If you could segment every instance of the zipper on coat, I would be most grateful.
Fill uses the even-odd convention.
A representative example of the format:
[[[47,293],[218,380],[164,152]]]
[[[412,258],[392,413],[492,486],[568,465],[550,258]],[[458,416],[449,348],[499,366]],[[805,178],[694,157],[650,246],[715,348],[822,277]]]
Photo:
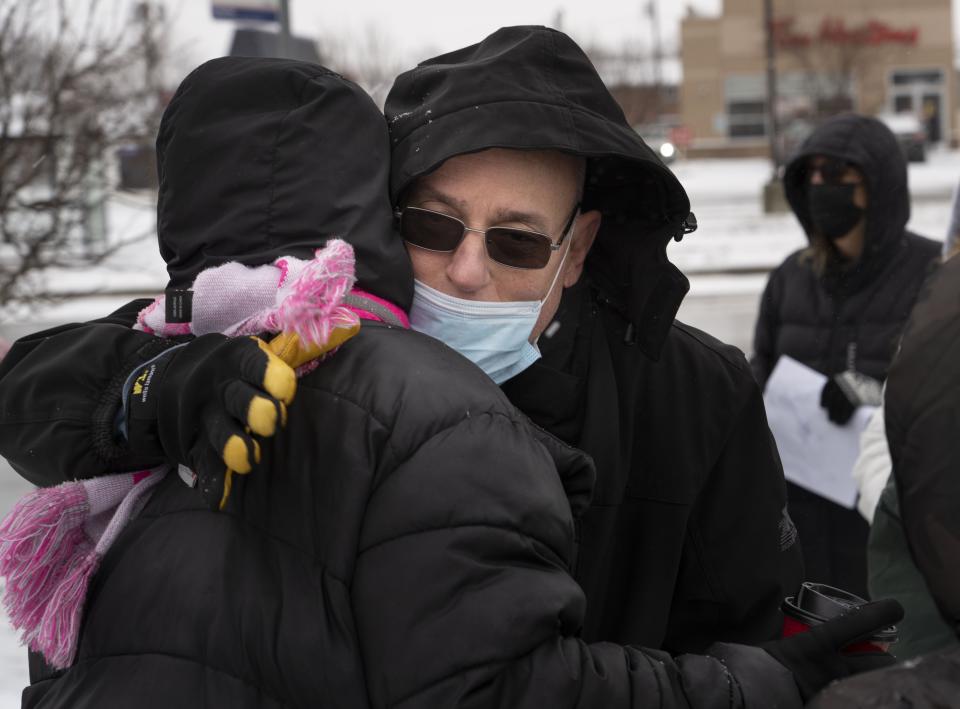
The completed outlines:
[[[840,314],[846,299],[844,295],[839,295],[829,297],[833,307],[829,334],[827,339],[826,348],[821,359],[824,366],[822,372],[828,376],[838,373],[843,369],[834,369],[835,364],[834,347],[840,325]]]
[[[856,365],[857,342],[854,340],[848,343],[846,353],[846,371],[856,372]]]
[[[582,513],[574,516],[574,539],[571,563],[571,576],[579,582],[579,570],[580,552],[582,537]]]

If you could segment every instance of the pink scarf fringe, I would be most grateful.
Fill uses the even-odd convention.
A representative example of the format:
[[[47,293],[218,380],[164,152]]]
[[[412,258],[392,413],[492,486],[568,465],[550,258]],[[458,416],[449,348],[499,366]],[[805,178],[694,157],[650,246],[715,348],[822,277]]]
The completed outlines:
[[[21,631],[21,639],[30,649],[41,653],[54,668],[65,668],[71,664],[76,652],[83,607],[89,583],[106,551],[146,499],[148,491],[166,475],[167,465],[152,470],[106,476],[39,489],[21,499],[0,525],[0,575],[7,579],[3,602],[13,626]],[[110,519],[102,530],[96,522],[107,515]]]

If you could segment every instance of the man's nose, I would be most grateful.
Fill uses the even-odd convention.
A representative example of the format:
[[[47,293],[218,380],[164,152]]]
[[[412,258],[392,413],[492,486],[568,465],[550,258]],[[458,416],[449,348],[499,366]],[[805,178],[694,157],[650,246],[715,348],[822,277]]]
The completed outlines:
[[[468,231],[455,251],[447,266],[447,275],[451,283],[467,293],[472,293],[480,290],[490,282],[490,277],[484,234]]]
[[[810,184],[823,184],[823,179],[820,167],[812,167],[810,174]]]

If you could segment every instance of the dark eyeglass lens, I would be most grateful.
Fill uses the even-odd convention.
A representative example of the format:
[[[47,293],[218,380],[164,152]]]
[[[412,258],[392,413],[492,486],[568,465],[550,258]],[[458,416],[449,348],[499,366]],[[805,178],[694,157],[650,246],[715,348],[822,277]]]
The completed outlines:
[[[549,261],[551,253],[550,242],[546,237],[515,230],[494,227],[487,231],[486,241],[488,253],[492,259],[500,263],[517,268],[536,269],[545,267]]]
[[[445,215],[412,209],[406,209],[401,215],[401,235],[403,239],[417,246],[436,251],[454,251],[461,241],[463,234],[463,225],[453,218]]]

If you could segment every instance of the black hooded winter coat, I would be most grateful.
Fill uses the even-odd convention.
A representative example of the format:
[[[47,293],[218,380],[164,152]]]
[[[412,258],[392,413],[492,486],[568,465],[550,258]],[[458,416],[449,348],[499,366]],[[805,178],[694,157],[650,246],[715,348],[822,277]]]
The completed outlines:
[[[517,27],[501,29],[478,44],[434,58],[399,76],[385,104],[393,148],[391,189],[395,203],[414,180],[454,156],[488,148],[553,149],[588,158],[583,210],[601,209],[603,220],[581,283],[565,292],[551,336],[539,339],[543,358],[503,387],[513,403],[544,428],[593,456],[599,475],[591,506],[582,520],[576,578],[589,597],[584,637],[696,652],[716,640],[757,642],[778,636],[782,622],[778,604],[799,586],[802,571],[793,527],[786,515],[783,471],[766,423],[761,394],[741,352],[673,319],[689,283],[666,258],[665,245],[696,227],[687,196],[678,181],[632,129],[587,57],[567,35],[543,28]]]
[[[787,199],[808,236],[814,231],[807,202],[808,162],[812,156],[823,155],[849,162],[863,173],[867,194],[865,245],[862,257],[851,268],[841,269],[836,259],[830,259],[823,274],[816,274],[805,249],[792,254],[771,275],[762,298],[756,329],[752,364],[760,382],[764,385],[780,355],[787,355],[828,376],[852,368],[876,379],[884,379],[920,286],[940,252],[940,244],[905,230],[911,212],[906,162],[893,134],[877,119],[852,113],[831,119],[812,134],[786,168],[784,183]]]
[[[787,355],[824,374],[833,375],[851,368],[879,380],[884,380],[902,330],[920,288],[940,250],[940,244],[906,231],[910,210],[906,161],[893,134],[877,119],[848,113],[830,120],[811,135],[785,170],[784,185],[790,205],[809,237],[814,232],[807,202],[807,166],[811,156],[822,155],[852,163],[864,176],[867,195],[864,253],[855,265],[843,270],[835,257],[819,275],[805,249],[794,253],[772,273],[762,296],[756,328],[752,364],[757,378],[764,386],[780,355]],[[843,508],[793,484],[789,486],[790,510],[801,536],[807,577],[840,586],[866,598],[866,541],[868,526],[856,511]]]
[[[572,577],[575,522],[589,498],[593,469],[587,457],[529,424],[482,371],[438,341],[407,330],[365,321],[359,334],[301,381],[287,424],[270,446],[265,469],[237,481],[225,512],[210,512],[197,493],[170,474],[109,551],[89,590],[77,661],[71,668],[24,691],[25,708],[172,707],[530,707],[685,707],[800,706],[793,676],[762,649],[736,646],[714,648],[727,664],[708,656],[680,656],[582,640],[585,596]],[[320,67],[285,61],[222,59],[204,65],[184,81],[166,114],[158,143],[161,174],[160,235],[175,283],[187,283],[197,270],[234,258],[266,261],[299,245],[309,249],[334,231],[355,246],[363,288],[405,305],[411,283],[408,262],[388,217],[386,124],[358,88]],[[63,328],[21,341],[2,363],[1,450],[39,482],[100,473],[123,459],[103,444],[66,466],[60,449],[83,451],[79,441],[110,434],[118,384],[133,365],[169,342],[127,329],[136,304],[105,322]],[[98,397],[63,397],[82,385]]]
[[[943,617],[960,638],[960,465],[960,443],[955,432],[960,417],[960,259],[953,257],[939,268],[922,292],[905,329],[901,348],[891,368],[885,395],[885,422],[903,527],[911,553]]]
[[[946,623],[960,640],[960,446],[957,436],[957,423],[960,419],[960,259],[954,258],[938,268],[922,290],[903,333],[902,344],[890,369],[885,396],[885,423],[902,523],[911,556],[904,563],[917,566]],[[926,654],[894,667],[861,675],[832,685],[811,706],[820,709],[839,709],[849,707],[932,709],[960,708],[960,649],[954,646]]]

